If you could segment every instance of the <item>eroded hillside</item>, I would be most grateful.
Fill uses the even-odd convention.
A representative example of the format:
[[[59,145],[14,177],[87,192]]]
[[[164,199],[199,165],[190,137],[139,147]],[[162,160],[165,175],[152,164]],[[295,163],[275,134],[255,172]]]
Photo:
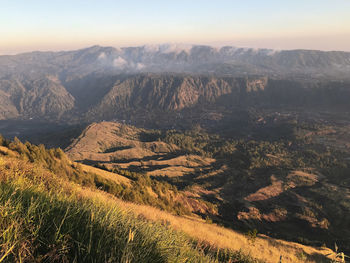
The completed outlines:
[[[66,151],[70,157],[80,162],[97,165],[111,171],[137,171],[157,180],[166,182],[177,187],[181,197],[175,199],[203,218],[209,218],[214,221],[241,230],[257,229],[263,233],[304,243],[321,245],[325,243],[331,246],[333,242],[342,243],[346,250],[349,245],[343,235],[349,229],[350,215],[350,193],[347,185],[332,179],[337,174],[345,174],[349,169],[342,153],[335,149],[324,152],[324,148],[300,140],[271,142],[267,141],[239,141],[222,139],[217,135],[212,135],[201,132],[187,132],[147,130],[119,123],[103,122],[90,125],[83,133]],[[205,206],[196,204],[200,199]]]

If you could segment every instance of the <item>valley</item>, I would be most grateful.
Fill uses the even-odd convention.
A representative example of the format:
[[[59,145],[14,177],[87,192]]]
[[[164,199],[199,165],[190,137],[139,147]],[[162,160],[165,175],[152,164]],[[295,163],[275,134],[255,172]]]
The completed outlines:
[[[66,150],[69,157],[74,160],[114,172],[131,171],[143,174],[151,179],[175,186],[183,197],[177,200],[193,213],[229,227],[243,231],[254,229],[266,234],[308,244],[321,245],[325,243],[329,246],[335,242],[342,242],[344,249],[348,249],[346,239],[342,239],[350,215],[349,204],[349,181],[347,177],[350,152],[344,148],[339,148],[337,143],[331,149],[327,142],[335,136],[336,131],[329,132],[329,126],[325,129],[322,125],[305,127],[304,120],[301,125],[295,125],[295,137],[277,138],[272,134],[269,140],[248,137],[244,140],[224,139],[218,135],[205,133],[202,129],[181,132],[173,130],[145,130],[124,124],[109,122],[96,123],[89,126]],[[337,211],[333,209],[338,203],[342,204]],[[319,205],[318,200],[327,205]],[[202,205],[200,199],[205,201]]]
[[[282,51],[243,49],[228,47],[217,49],[206,46],[192,46],[187,50],[174,50],[161,45],[153,49],[145,47],[114,48],[95,46],[83,50],[55,52],[34,52],[11,56],[0,56],[0,147],[0,172],[15,179],[15,186],[27,193],[66,200],[73,207],[82,200],[85,213],[93,213],[88,204],[96,195],[106,208],[109,201],[125,209],[135,210],[136,221],[122,221],[118,216],[117,221],[132,229],[131,222],[148,238],[148,231],[164,230],[169,235],[173,235],[168,230],[184,231],[189,237],[176,236],[173,240],[186,240],[186,251],[175,252],[192,258],[193,262],[226,262],[227,258],[241,262],[269,262],[268,253],[273,254],[275,263],[282,254],[287,262],[327,262],[335,244],[346,253],[350,253],[350,163],[350,78],[350,53],[303,50]],[[16,174],[16,166],[27,172],[22,174],[34,189],[27,189]],[[212,238],[206,239],[193,232],[193,224],[200,224],[205,234]],[[77,245],[66,235],[64,241],[57,239],[54,246]],[[56,183],[66,189],[77,189],[72,194],[56,192],[53,188]],[[9,190],[11,182],[1,175],[0,183]],[[175,254],[167,254],[160,248],[160,255],[175,259]],[[151,238],[149,252],[152,246],[162,246]],[[149,221],[157,223],[155,228],[147,226]],[[84,249],[79,249],[79,257],[83,260]],[[238,245],[230,240],[234,238],[241,240]],[[70,253],[61,252],[72,260]],[[44,255],[50,258],[52,251]]]

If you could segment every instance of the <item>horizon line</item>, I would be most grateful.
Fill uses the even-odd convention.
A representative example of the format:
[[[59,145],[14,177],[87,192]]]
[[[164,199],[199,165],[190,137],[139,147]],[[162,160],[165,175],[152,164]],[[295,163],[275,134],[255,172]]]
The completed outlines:
[[[200,46],[221,49],[225,47],[231,47],[239,49],[258,50],[284,51],[309,51],[332,52],[339,52],[350,53],[350,51],[333,49],[322,49],[300,48],[278,48],[258,47],[242,46],[238,46],[231,44],[216,44],[218,45],[212,44],[192,44],[181,42],[163,42],[165,43],[152,44],[148,44],[119,46],[95,44],[91,45],[87,45],[83,47],[55,49],[35,49],[26,51],[3,53],[2,54],[0,50],[0,56],[13,56],[32,53],[51,53],[49,52],[56,53],[64,52],[77,51],[87,49],[95,47],[107,48],[122,49],[131,48],[152,47],[152,46],[156,47],[170,45],[177,45],[185,47],[186,46],[192,48],[195,46]]]

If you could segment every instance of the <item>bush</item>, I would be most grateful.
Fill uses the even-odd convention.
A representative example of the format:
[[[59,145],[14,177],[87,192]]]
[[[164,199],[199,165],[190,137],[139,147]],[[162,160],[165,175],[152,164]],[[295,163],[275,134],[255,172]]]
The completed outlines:
[[[249,230],[246,234],[247,237],[250,242],[254,243],[257,237],[258,231],[257,229],[251,229],[253,230]]]

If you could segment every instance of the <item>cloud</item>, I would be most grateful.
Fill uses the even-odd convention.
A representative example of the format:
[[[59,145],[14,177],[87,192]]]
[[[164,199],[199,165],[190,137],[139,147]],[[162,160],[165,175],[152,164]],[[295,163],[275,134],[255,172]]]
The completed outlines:
[[[143,47],[146,52],[150,52],[151,53],[160,51],[159,50],[159,45],[153,44],[147,44],[149,45],[144,45]]]
[[[278,53],[280,53],[280,50],[276,49],[269,49],[266,51],[266,55],[268,56],[272,56]]]
[[[190,53],[191,49],[192,49],[193,45],[186,44],[168,43],[164,43],[166,44],[155,45],[157,44],[144,45],[143,47],[145,51],[146,52],[153,53],[160,52],[166,54],[171,53],[175,53],[177,54],[183,52]]]
[[[113,66],[115,67],[122,68],[127,66],[128,62],[126,60],[119,56],[119,57],[113,60]]]
[[[141,63],[137,63],[136,65],[136,69],[139,70],[143,69],[145,66],[145,65]]]
[[[183,51],[189,54],[193,46],[194,45],[182,44],[165,44],[161,46],[162,52],[163,53],[175,53],[177,54],[183,52]]]
[[[99,60],[103,60],[107,57],[106,56],[105,52],[104,52],[100,53],[100,55],[98,57]]]

